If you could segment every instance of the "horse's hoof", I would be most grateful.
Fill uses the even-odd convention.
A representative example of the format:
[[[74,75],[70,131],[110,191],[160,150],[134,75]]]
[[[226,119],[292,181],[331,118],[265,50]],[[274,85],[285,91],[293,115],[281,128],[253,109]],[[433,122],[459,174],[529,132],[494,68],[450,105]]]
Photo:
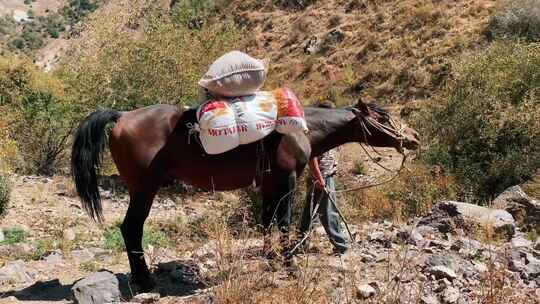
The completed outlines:
[[[132,283],[136,285],[138,291],[143,293],[151,291],[155,288],[156,284],[156,282],[151,278],[147,276],[142,276],[140,277],[133,277],[132,279]]]

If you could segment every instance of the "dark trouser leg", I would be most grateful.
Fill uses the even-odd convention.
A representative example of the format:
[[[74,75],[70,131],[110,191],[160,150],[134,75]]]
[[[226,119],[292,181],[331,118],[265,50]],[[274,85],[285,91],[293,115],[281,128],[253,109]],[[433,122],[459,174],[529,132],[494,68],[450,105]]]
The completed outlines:
[[[121,230],[124,240],[129,261],[133,280],[143,291],[151,290],[155,285],[150,276],[150,272],[145,261],[142,245],[143,229],[144,223],[150,211],[155,192],[150,193],[135,193],[130,195],[130,203],[124,220],[121,226]]]
[[[332,244],[334,245],[335,249],[342,252],[348,249],[347,241],[341,227],[341,219],[335,204],[337,204],[335,192],[335,184],[333,178],[330,176],[325,178],[326,186],[327,190],[331,193],[323,193],[321,198],[319,210],[320,210],[319,215],[323,226]]]

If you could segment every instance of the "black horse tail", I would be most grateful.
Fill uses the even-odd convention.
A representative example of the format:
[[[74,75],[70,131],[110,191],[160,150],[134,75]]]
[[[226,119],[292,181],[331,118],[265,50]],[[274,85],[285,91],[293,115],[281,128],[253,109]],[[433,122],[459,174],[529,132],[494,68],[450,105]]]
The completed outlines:
[[[103,221],[102,207],[98,187],[98,175],[102,160],[102,153],[105,148],[107,140],[105,129],[108,123],[117,121],[121,114],[120,112],[109,109],[100,109],[90,115],[82,121],[77,130],[74,139],[71,156],[71,171],[75,184],[77,192],[82,202],[83,207],[91,218],[99,222]]]

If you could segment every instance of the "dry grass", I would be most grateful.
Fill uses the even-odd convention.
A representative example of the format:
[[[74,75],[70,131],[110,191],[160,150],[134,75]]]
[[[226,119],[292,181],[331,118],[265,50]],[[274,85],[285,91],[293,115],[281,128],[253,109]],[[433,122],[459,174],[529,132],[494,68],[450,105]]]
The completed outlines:
[[[248,27],[255,37],[248,46],[248,51],[259,57],[271,57],[271,72],[267,87],[272,87],[287,84],[294,88],[301,97],[311,99],[323,98],[331,90],[353,94],[358,94],[357,84],[367,85],[366,95],[392,102],[401,102],[427,98],[437,90],[447,75],[447,58],[458,54],[484,40],[482,33],[497,1],[484,0],[480,1],[464,0],[450,2],[413,0],[401,1],[320,1],[300,11],[294,13],[269,6],[261,6],[259,1],[233,1],[233,7],[240,20],[248,20]],[[344,41],[337,43],[327,43],[321,47],[323,52],[308,56],[303,52],[307,42],[314,37],[324,42],[331,31],[336,29],[344,32]],[[354,73],[355,82],[351,86],[350,73],[344,73],[348,68]]]
[[[362,191],[346,193],[342,195],[341,200],[345,202],[344,211],[349,219],[360,220],[392,219],[399,221],[414,216],[420,216],[426,214],[431,208],[433,204],[442,199],[451,199],[455,194],[455,186],[452,177],[438,170],[438,167],[429,168],[421,164],[417,163],[412,165],[408,165],[408,168],[401,173],[399,177],[391,182],[378,187],[366,189]],[[384,176],[380,178],[384,181]]]

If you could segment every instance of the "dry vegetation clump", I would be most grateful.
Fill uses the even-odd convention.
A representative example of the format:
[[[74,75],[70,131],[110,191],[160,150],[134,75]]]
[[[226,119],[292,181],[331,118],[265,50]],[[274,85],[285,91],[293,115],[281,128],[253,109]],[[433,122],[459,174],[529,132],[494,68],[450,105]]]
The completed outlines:
[[[8,175],[0,170],[0,218],[2,218],[6,213],[9,206],[11,191],[12,189],[11,182]]]
[[[73,86],[81,100],[90,110],[98,106],[106,106],[121,109],[128,109],[156,103],[179,104],[192,104],[196,102],[198,93],[197,82],[215,58],[232,49],[239,48],[240,34],[234,24],[225,20],[214,22],[199,9],[199,2],[180,2],[183,4],[171,9],[160,2],[144,0],[136,1],[112,1],[92,16],[85,26],[82,37],[73,45],[72,50],[64,60],[59,73]],[[186,7],[185,3],[194,5]]]
[[[456,193],[456,186],[453,178],[436,166],[430,168],[422,164],[417,162],[401,172],[400,176],[392,181],[379,187],[369,188],[365,190],[356,192],[351,192],[343,194],[341,199],[344,203],[343,210],[347,218],[355,220],[367,220],[388,219],[401,220],[416,216],[421,216],[427,213],[436,202],[445,199],[452,199]]]
[[[404,1],[319,1],[295,13],[267,5],[262,7],[260,1],[232,1],[232,10],[236,15],[235,20],[254,34],[254,39],[247,41],[248,51],[259,57],[269,57],[271,64],[270,78],[267,87],[279,86],[286,83],[296,90],[301,97],[310,99],[327,98],[329,94],[337,97],[338,102],[342,95],[358,95],[365,87],[365,93],[385,102],[405,102],[418,99],[426,99],[439,89],[448,75],[448,58],[458,54],[484,40],[482,33],[488,21],[495,1],[428,1],[408,0]]]
[[[520,0],[518,1],[511,1],[499,12],[492,18],[486,30],[488,37],[492,39],[497,38],[514,38],[521,39],[532,42],[536,41],[540,41],[540,0]]]

